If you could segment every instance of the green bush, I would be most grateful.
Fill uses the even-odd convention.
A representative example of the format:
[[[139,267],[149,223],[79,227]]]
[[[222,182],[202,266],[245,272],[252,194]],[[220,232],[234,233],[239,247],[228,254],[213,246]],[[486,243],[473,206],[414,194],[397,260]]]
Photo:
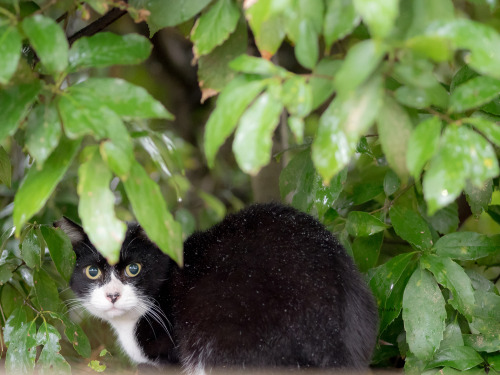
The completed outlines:
[[[223,178],[220,168],[228,162],[216,154],[230,138],[236,163],[244,173],[254,176],[272,161],[283,157],[287,162],[278,180],[282,199],[315,216],[333,231],[356,261],[377,298],[380,317],[379,341],[372,364],[393,367],[403,357],[408,374],[500,371],[500,297],[497,286],[500,275],[500,210],[498,150],[500,139],[500,15],[496,0],[453,1],[449,0],[141,0],[43,1],[0,0],[0,226],[2,230],[0,266],[0,310],[7,370],[11,373],[31,373],[36,365],[42,373],[70,372],[69,358],[91,355],[91,345],[82,328],[67,317],[72,301],[67,285],[75,259],[68,238],[50,224],[63,214],[81,222],[90,239],[110,263],[116,262],[126,228],[124,221],[135,217],[164,252],[182,265],[182,239],[198,226],[204,227],[223,217],[227,209],[221,200],[190,183],[184,171],[193,163],[194,149],[201,149],[215,178]],[[151,54],[152,44],[146,37],[133,33],[119,35],[102,29],[127,12],[137,23],[146,20],[151,36],[165,28],[174,26],[191,40],[203,101],[219,93],[200,140],[193,148],[165,128],[174,116],[144,88],[115,76],[111,67],[142,64]],[[207,209],[196,217],[180,203],[194,191]],[[91,26],[67,38],[68,27],[92,16]],[[279,126],[286,149],[273,157],[273,136]],[[230,179],[247,182],[240,172],[229,168]],[[244,204],[235,195],[226,199],[234,209]],[[261,58],[246,54],[253,40]],[[96,371],[104,368],[95,360],[89,363]]]

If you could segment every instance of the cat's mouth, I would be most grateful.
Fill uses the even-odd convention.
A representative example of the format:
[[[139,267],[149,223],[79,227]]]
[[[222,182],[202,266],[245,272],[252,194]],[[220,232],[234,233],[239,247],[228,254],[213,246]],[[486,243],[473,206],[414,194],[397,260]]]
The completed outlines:
[[[119,308],[115,306],[112,306],[112,307],[106,310],[105,313],[111,318],[118,317],[124,315],[127,311],[123,309]]]

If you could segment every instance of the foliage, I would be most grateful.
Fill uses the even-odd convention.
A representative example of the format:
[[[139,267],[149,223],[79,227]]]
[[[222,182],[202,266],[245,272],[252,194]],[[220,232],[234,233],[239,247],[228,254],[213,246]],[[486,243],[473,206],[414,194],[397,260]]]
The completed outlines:
[[[279,179],[282,199],[317,217],[335,233],[363,272],[376,297],[380,313],[379,343],[372,363],[385,367],[402,356],[407,373],[481,373],[481,367],[500,372],[500,297],[497,286],[500,266],[498,151],[500,144],[500,53],[499,14],[496,0],[457,1],[447,0],[149,0],[36,1],[0,0],[0,143],[1,219],[0,297],[7,370],[13,373],[32,372],[36,365],[41,373],[69,373],[70,367],[60,351],[66,339],[82,357],[90,357],[91,346],[81,327],[68,319],[65,290],[75,258],[68,239],[49,222],[64,213],[81,222],[90,239],[111,264],[116,261],[125,230],[124,221],[134,216],[163,251],[182,265],[182,238],[194,230],[195,218],[179,204],[194,188],[183,174],[190,158],[182,150],[184,142],[171,140],[162,121],[174,119],[171,113],[145,89],[113,75],[111,66],[142,64],[150,55],[152,45],[146,37],[133,33],[122,35],[104,31],[67,39],[68,14],[76,13],[86,20],[91,12],[102,15],[110,10],[126,12],[138,22],[146,20],[151,36],[166,27],[175,26],[191,39],[203,99],[219,94],[199,145],[213,171],[226,162],[216,155],[229,138],[237,165],[247,174],[255,175],[272,160],[273,136],[277,130],[290,133],[284,157],[288,162]],[[223,217],[226,208],[217,198],[198,189],[197,193],[216,219]],[[247,55],[247,23],[261,57]],[[106,369],[98,360],[88,363],[96,372]],[[282,50],[293,51],[292,64],[284,60]]]

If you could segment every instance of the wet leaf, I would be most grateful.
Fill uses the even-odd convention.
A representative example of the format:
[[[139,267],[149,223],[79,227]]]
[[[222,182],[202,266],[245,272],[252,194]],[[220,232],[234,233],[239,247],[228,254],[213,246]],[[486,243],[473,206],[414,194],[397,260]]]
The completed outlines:
[[[208,11],[203,14],[197,21],[191,33],[191,40],[194,44],[193,49],[195,57],[209,53],[217,46],[223,43],[236,28],[240,15],[239,7],[231,0],[217,0]]]
[[[423,182],[424,195],[428,205],[429,214],[431,215],[438,209],[445,206],[455,200],[465,186],[467,179],[477,186],[481,186],[487,180],[498,175],[500,171],[495,153],[491,145],[480,135],[465,127],[448,126],[445,130],[441,142],[441,147],[438,153],[431,161]],[[456,155],[462,155],[458,159]]]
[[[390,196],[400,189],[400,185],[401,187],[401,182],[397,175],[396,175],[394,171],[390,170],[386,173],[383,184],[384,188],[384,192],[386,196]]]
[[[316,66],[309,81],[312,93],[312,111],[322,104],[333,94],[334,90],[333,78],[341,67],[342,61],[338,60],[322,59]]]
[[[87,103],[91,104],[98,102],[112,110],[121,117],[132,118],[159,118],[173,120],[174,116],[169,112],[165,108],[160,102],[155,99],[143,88],[135,85],[119,78],[90,78],[85,81],[76,85],[70,87],[68,91],[74,99],[82,103]]]
[[[213,167],[216,153],[235,128],[239,119],[247,107],[264,88],[266,83],[262,80],[258,80],[244,76],[240,76],[233,80],[221,93],[217,101],[217,105],[208,120],[205,131],[204,147],[207,160],[209,166]]]
[[[72,248],[71,241],[61,229],[43,225],[40,228],[43,237],[55,266],[61,276],[67,281],[69,281],[72,274],[76,258],[75,254]]]
[[[483,117],[477,116],[478,117],[465,118],[464,122],[472,125],[478,130],[491,142],[500,147],[500,128],[496,122],[490,121],[487,117]]]
[[[445,301],[438,285],[430,273],[426,270],[417,268],[409,280],[404,292],[403,299],[403,317],[406,334],[406,338],[411,352],[421,360],[426,361],[432,358],[439,347],[445,328],[446,311],[445,308]]]
[[[452,298],[448,302],[465,316],[470,322],[475,302],[473,289],[469,278],[461,266],[456,263],[449,258],[427,254],[421,258],[421,265],[431,271],[434,275],[439,284],[441,284],[452,292]]]
[[[235,30],[223,44],[215,48],[208,54],[199,57],[198,62],[198,79],[199,85],[202,91],[202,96],[201,101],[203,102],[208,98],[215,95],[225,88],[237,75],[229,66],[233,60],[247,51],[248,38],[247,31],[247,23],[241,18]]]
[[[391,222],[396,233],[403,239],[413,245],[420,250],[427,250],[431,249],[433,245],[432,236],[428,226],[424,219],[418,213],[403,206],[393,205],[389,211]]]
[[[269,93],[265,92],[258,97],[255,101],[243,114],[239,122],[235,135],[233,146],[233,152],[240,168],[245,172],[252,175],[256,175],[261,168],[269,163],[271,157],[272,139],[275,130],[279,123],[280,116],[284,105]]]
[[[12,167],[9,156],[3,147],[0,146],[0,182],[10,188],[11,186],[12,171]]]
[[[484,257],[492,254],[498,250],[498,243],[488,236],[473,232],[455,232],[442,237],[435,243],[436,254],[445,257],[449,257],[453,259],[466,260],[472,260]]]
[[[35,338],[36,332],[36,325],[32,322],[27,322],[26,314],[22,308],[18,308],[7,320],[4,332],[5,341],[9,346],[6,354],[5,363],[5,369],[8,374],[28,374],[32,373],[34,368],[36,355],[36,342]]]
[[[369,285],[375,296],[378,306],[380,322],[379,334],[382,334],[392,321],[398,317],[402,309],[403,297],[403,292],[409,279],[413,273],[417,265],[415,258],[415,253],[404,253],[394,257],[382,265],[376,268],[372,276],[369,281]]]
[[[17,29],[17,28],[9,25],[0,27],[0,84],[7,84],[16,71],[21,53],[21,46],[22,48],[21,37]]]
[[[147,174],[141,165],[133,160],[130,172],[130,176],[123,183],[137,220],[141,224],[149,239],[153,241],[158,247],[180,265],[182,265],[182,232],[180,224],[175,221],[168,210],[164,199],[158,186]]]
[[[352,32],[356,26],[360,23],[360,17],[356,14],[352,0],[328,0],[327,3],[323,32],[327,48],[330,48],[333,43],[339,39],[343,38]]]
[[[250,74],[256,74],[266,76],[277,76],[284,77],[291,76],[291,73],[279,66],[265,59],[253,56],[250,56],[246,54],[242,54],[230,62],[229,65],[230,68],[236,71],[245,73]]]
[[[346,224],[346,228],[349,234],[356,237],[361,236],[370,236],[374,234],[385,230],[389,226],[384,223],[377,218],[373,216],[368,213],[359,211],[351,211],[348,215]]]
[[[28,84],[22,84],[4,89],[0,90],[0,122],[2,125],[0,128],[0,142],[9,135],[13,135],[17,129],[20,122],[26,114],[30,106],[35,99],[41,88],[40,82],[36,81]]]
[[[74,71],[94,67],[103,67],[115,65],[134,65],[140,63],[149,57],[152,47],[148,39],[140,35],[136,34],[117,35],[109,32],[100,32],[92,36],[80,38],[71,46],[69,53],[69,70]],[[171,10],[164,14],[171,14]]]
[[[480,215],[484,211],[488,211],[488,206],[491,201],[492,197],[493,189],[493,181],[490,179],[485,182],[482,187],[478,187],[470,182],[466,184],[464,191],[466,195],[467,202],[468,202],[472,212],[476,216]]]
[[[347,165],[355,151],[360,136],[372,125],[381,104],[382,90],[380,77],[377,76],[369,80],[351,95],[345,98],[335,98],[321,117],[317,135],[312,146],[312,157],[316,168],[325,181],[329,180]]]
[[[107,260],[110,264],[114,264],[118,262],[121,246],[125,237],[126,225],[115,217],[114,206],[115,198],[109,187],[112,178],[112,174],[103,161],[96,147],[88,146],[84,151],[85,155],[85,159],[79,168],[78,174],[79,178],[77,190],[80,198],[78,208],[79,215],[82,220],[82,224],[85,232],[92,243]]]
[[[53,279],[49,275],[46,271],[40,268],[41,269],[35,269],[33,276],[34,282],[34,290],[39,304],[41,309],[45,311],[58,311],[60,304],[59,293],[56,285]]]
[[[22,26],[24,31],[46,70],[51,74],[59,73],[65,70],[68,64],[68,42],[63,30],[53,19],[39,14],[23,19]]]
[[[427,364],[427,368],[432,368],[437,367],[448,366],[460,370],[467,370],[480,364],[483,363],[482,357],[472,348],[465,346],[456,346],[447,348],[436,353],[435,357]]]
[[[478,107],[489,102],[495,98],[500,94],[500,80],[489,77],[482,76],[478,76],[467,81],[456,88],[452,93],[450,97],[450,112],[464,112],[470,109]]]
[[[71,374],[71,370],[70,366],[59,352],[62,349],[58,341],[62,338],[56,328],[44,321],[37,331],[36,335],[37,345],[43,345],[43,348],[38,359],[37,364],[38,371],[41,375],[48,374],[55,374],[59,375],[66,374]]]
[[[307,83],[305,78],[300,76],[294,76],[286,80],[282,87],[283,91],[282,98],[283,103],[286,107],[289,113],[294,116],[303,117],[307,116],[311,112],[312,106],[312,93],[310,85]]]
[[[341,67],[335,77],[334,83],[339,95],[344,95],[349,93],[354,90],[367,80],[368,78],[375,70],[380,63],[387,50],[387,47],[379,41],[369,39],[360,42],[350,48]]]
[[[377,262],[382,244],[384,236],[382,232],[380,232],[373,235],[365,237],[356,237],[353,241],[352,246],[352,250],[353,254],[356,264],[361,272],[367,272],[369,269],[374,267]]]
[[[62,139],[56,149],[46,161],[43,170],[38,170],[35,168],[30,168],[27,174],[15,197],[14,202],[13,220],[16,227],[16,233],[19,234],[24,223],[25,223],[44,206],[46,202],[69,167],[79,148],[80,140],[74,141]]]
[[[40,240],[36,232],[35,227],[32,227],[25,236],[23,241],[20,245],[21,253],[23,259],[27,266],[31,268],[40,267],[41,265],[41,255],[42,253]]]
[[[398,103],[389,97],[385,97],[384,102],[378,113],[377,120],[377,125],[380,142],[389,165],[402,181],[406,181],[408,177],[409,173],[407,166],[406,157],[410,135],[413,127],[409,116],[405,109],[401,107]]]
[[[205,8],[212,0],[170,0],[166,2],[163,0],[131,0],[130,3],[134,8],[149,10],[150,14],[147,21],[150,32],[150,36],[152,36],[159,30],[165,27],[174,26],[190,19]]]
[[[86,335],[80,326],[76,323],[72,322],[69,318],[67,314],[60,314],[52,312],[49,314],[52,318],[60,320],[64,324],[65,328],[64,332],[69,341],[72,343],[73,347],[78,353],[80,355],[85,358],[89,358],[91,354],[91,347],[88,339]]]
[[[470,347],[479,352],[485,352],[490,353],[499,351],[500,345],[500,336],[497,334],[464,334],[463,339],[466,346]]]
[[[28,120],[26,128],[26,146],[31,155],[34,157],[37,163],[37,168],[41,169],[45,161],[57,146],[62,133],[61,125],[58,113],[55,105],[51,104],[46,106],[40,105],[33,109],[28,117]]]

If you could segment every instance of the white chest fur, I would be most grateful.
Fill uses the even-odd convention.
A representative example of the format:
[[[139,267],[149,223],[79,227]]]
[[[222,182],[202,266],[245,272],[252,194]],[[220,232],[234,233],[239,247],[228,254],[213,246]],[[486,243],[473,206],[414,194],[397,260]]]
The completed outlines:
[[[133,362],[138,363],[146,363],[153,364],[153,362],[146,358],[138,344],[135,333],[136,326],[137,320],[133,321],[128,319],[119,320],[121,319],[116,319],[110,322],[118,337],[121,346],[125,353],[130,357]]]

